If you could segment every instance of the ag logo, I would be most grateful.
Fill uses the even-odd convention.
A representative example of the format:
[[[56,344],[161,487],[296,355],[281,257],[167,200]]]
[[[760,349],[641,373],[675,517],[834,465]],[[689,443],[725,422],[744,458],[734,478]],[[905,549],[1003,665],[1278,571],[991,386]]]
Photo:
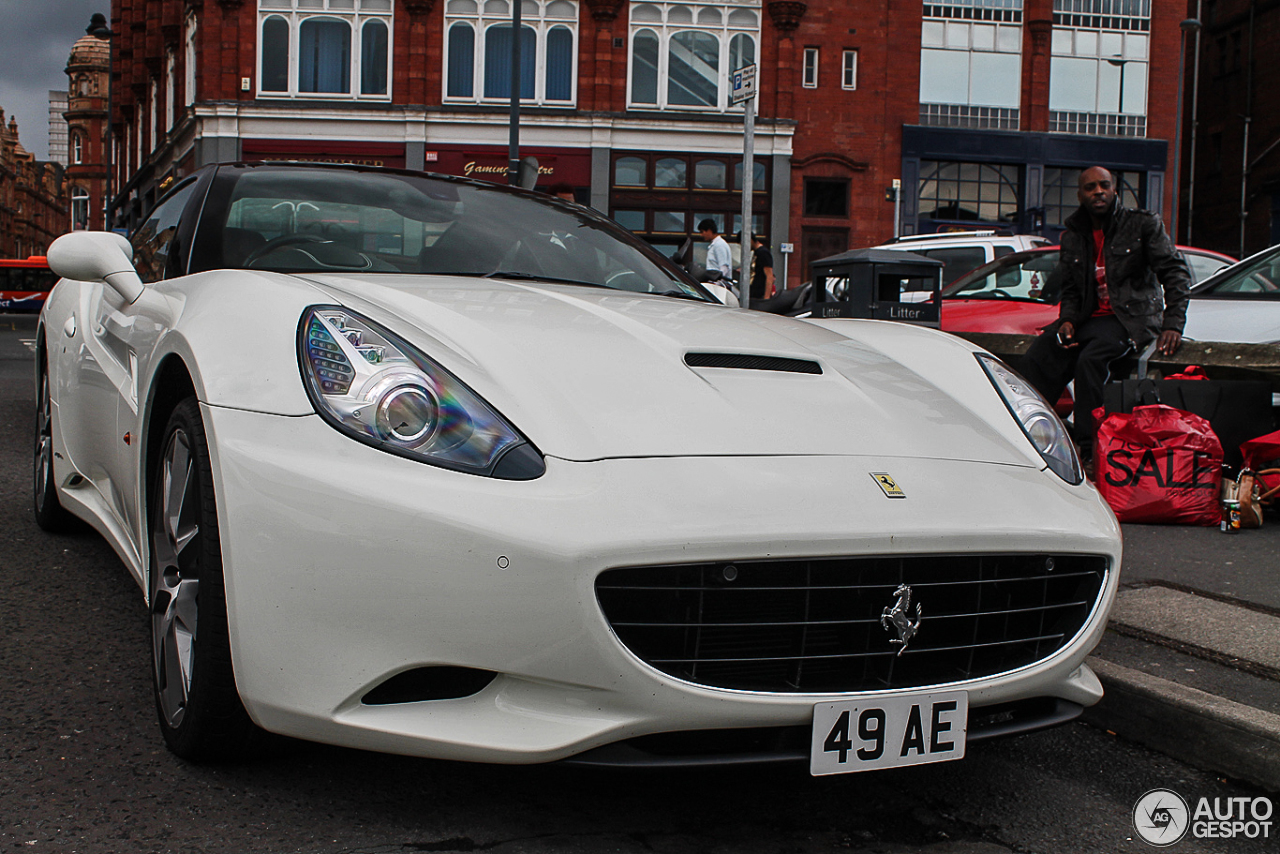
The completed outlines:
[[[1142,796],[1135,805],[1133,812],[1133,823],[1136,831],[1145,842],[1157,847],[1167,847],[1180,841],[1187,833],[1190,823],[1190,814],[1186,800],[1169,789],[1153,789]]]

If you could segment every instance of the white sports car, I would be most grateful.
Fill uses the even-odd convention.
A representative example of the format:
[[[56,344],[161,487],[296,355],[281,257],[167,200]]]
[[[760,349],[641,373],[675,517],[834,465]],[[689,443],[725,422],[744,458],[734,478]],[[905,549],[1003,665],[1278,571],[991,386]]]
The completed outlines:
[[[210,166],[178,182],[131,238],[81,231],[56,240],[48,260],[61,277],[38,324],[35,516],[51,530],[77,515],[102,532],[139,582],[150,606],[156,704],[167,745],[197,761],[244,753],[263,731],[380,751],[501,763],[668,764],[799,759],[817,775],[960,758],[968,741],[1065,722],[1102,695],[1084,657],[1100,638],[1117,584],[1122,546],[1115,518],[1087,481],[1059,419],[1014,373],[978,348],[934,330],[880,321],[803,321],[724,306],[648,246],[592,211],[539,194],[460,179],[388,170],[292,164]]]

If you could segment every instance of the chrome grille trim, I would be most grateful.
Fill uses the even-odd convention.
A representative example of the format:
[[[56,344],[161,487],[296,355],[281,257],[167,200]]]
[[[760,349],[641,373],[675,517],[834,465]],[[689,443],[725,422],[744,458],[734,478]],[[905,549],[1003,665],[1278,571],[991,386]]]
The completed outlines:
[[[1107,584],[1109,558],[1095,555],[991,554],[834,558],[631,567],[606,570],[595,581],[599,605],[620,642],[647,664],[675,678],[711,687],[773,693],[822,693],[891,690],[950,684],[997,675],[1043,661],[1069,644],[1089,621]],[[895,632],[883,629],[880,618],[899,584],[909,585],[923,613],[918,633],[900,654]]]

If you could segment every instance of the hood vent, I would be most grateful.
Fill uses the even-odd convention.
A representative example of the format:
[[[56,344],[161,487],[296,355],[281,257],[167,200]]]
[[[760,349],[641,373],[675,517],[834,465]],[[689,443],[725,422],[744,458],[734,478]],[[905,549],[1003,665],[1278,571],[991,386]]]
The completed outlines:
[[[687,366],[698,368],[705,367],[788,372],[810,374],[823,374],[822,369],[818,362],[807,360],[748,354],[716,353],[691,353],[686,354],[684,360]]]

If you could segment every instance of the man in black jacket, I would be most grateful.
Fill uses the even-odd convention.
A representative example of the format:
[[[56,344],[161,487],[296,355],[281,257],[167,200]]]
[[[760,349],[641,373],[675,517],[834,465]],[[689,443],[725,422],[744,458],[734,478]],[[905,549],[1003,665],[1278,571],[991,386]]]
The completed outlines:
[[[1061,280],[1062,293],[1058,321],[1048,326],[1022,359],[1023,374],[1051,402],[1056,401],[1069,381],[1075,379],[1073,416],[1076,437],[1085,458],[1091,454],[1094,434],[1092,410],[1102,405],[1102,389],[1116,360],[1156,339],[1158,352],[1168,356],[1180,347],[1191,281],[1189,271],[1155,213],[1119,206],[1111,172],[1097,165],[1080,173],[1078,195],[1081,207],[1067,219],[1056,277]]]

